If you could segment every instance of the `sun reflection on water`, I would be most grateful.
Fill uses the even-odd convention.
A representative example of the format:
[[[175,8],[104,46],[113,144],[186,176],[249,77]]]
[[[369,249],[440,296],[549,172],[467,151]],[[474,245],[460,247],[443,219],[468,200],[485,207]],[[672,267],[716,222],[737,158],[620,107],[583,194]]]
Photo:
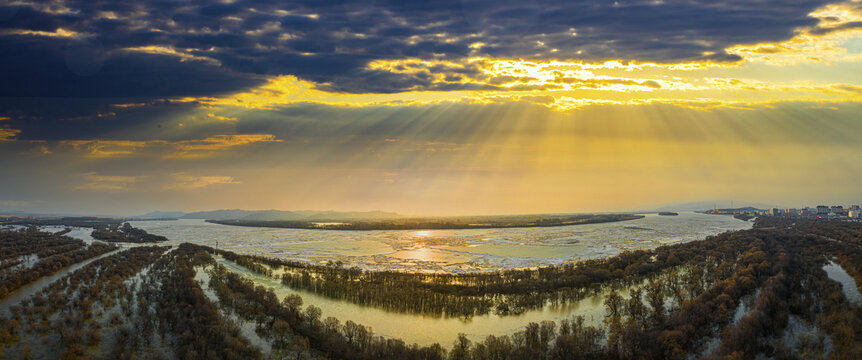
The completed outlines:
[[[441,256],[438,250],[422,246],[423,247],[417,247],[410,249],[402,250],[390,255],[390,257],[402,259],[407,260],[411,260],[428,262],[432,262],[445,261],[445,257]]]

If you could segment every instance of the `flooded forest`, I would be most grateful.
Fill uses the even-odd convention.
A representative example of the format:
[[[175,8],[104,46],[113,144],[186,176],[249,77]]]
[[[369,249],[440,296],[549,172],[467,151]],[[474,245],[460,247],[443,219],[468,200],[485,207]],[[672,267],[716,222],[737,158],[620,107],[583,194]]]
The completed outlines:
[[[466,273],[385,271],[364,269],[337,262],[310,262],[243,254],[199,244],[159,244],[165,239],[128,226],[96,229],[91,243],[66,236],[68,230],[53,232],[35,227],[0,230],[0,359],[637,359],[851,359],[862,350],[862,307],[859,286],[862,276],[862,223],[823,220],[794,222],[773,218],[759,218],[752,229],[727,232],[704,239],[563,264]]]

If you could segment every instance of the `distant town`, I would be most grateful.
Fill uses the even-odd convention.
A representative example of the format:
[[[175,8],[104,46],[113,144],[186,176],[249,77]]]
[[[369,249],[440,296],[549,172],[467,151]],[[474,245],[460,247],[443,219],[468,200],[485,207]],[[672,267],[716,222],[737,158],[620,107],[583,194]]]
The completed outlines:
[[[859,205],[853,205],[846,209],[841,205],[818,205],[815,207],[791,208],[772,208],[764,210],[751,207],[730,209],[716,209],[704,211],[708,214],[733,215],[735,217],[743,220],[747,220],[759,216],[770,216],[779,217],[802,218],[839,219],[847,220],[862,221],[862,207]]]

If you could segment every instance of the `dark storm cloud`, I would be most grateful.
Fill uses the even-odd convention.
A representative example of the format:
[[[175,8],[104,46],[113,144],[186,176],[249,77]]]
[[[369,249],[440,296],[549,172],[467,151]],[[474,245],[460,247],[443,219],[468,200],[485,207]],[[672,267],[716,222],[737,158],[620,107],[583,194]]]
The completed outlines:
[[[0,98],[0,117],[6,118],[3,123],[21,131],[15,139],[23,141],[44,140],[50,141],[96,139],[116,137],[132,140],[148,140],[154,138],[170,138],[177,135],[174,130],[177,126],[177,114],[191,113],[197,105],[193,103],[174,103],[163,101],[150,101],[128,98],[107,100],[100,98]],[[128,107],[120,107],[115,105],[122,102],[140,105]]]
[[[217,94],[257,84],[261,78],[252,74],[237,74],[232,71],[196,61],[181,62],[171,56],[124,52],[110,54],[100,42],[78,41],[54,39],[37,39],[27,36],[5,36],[0,43],[0,53],[4,54],[0,59],[0,96],[25,97],[155,97]]]
[[[722,50],[734,44],[773,41],[790,38],[795,28],[816,23],[806,15],[826,2],[821,0],[627,1],[475,1],[302,1],[240,0],[227,4],[199,1],[146,0],[131,2],[71,0],[60,3],[45,1],[0,9],[0,49],[3,53],[0,93],[5,96],[196,96],[234,91],[257,84],[263,75],[291,75],[319,83],[328,90],[348,92],[394,92],[414,89],[443,90],[459,87],[453,84],[435,84],[431,77],[414,74],[389,74],[364,68],[370,60],[410,58],[458,60],[473,56],[537,59],[556,58],[594,60],[615,59],[666,62],[701,60],[730,61],[739,60]],[[172,56],[123,51],[127,48],[151,46],[170,48],[213,61],[196,61]],[[16,31],[26,30],[52,33],[59,29],[77,33],[86,40],[38,35],[11,35]],[[93,54],[89,59],[86,46],[69,56],[77,41],[86,41]],[[481,42],[485,46],[473,50],[469,45]]]

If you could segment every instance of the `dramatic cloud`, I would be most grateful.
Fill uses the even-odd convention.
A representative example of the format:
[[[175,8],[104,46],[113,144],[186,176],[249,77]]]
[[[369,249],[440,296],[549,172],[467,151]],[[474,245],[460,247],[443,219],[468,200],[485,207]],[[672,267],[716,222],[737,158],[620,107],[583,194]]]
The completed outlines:
[[[226,4],[201,1],[143,1],[123,5],[112,1],[32,1],[0,6],[0,69],[0,106],[0,115],[12,119],[0,129],[0,139],[39,140],[85,140],[157,121],[159,126],[184,126],[198,105],[269,109],[305,102],[342,106],[393,106],[459,103],[483,104],[522,101],[566,112],[594,105],[667,103],[698,108],[721,106],[745,107],[784,101],[854,101],[853,97],[818,90],[844,85],[836,82],[807,85],[808,92],[772,92],[761,86],[755,95],[750,88],[719,87],[702,79],[725,76],[721,69],[744,70],[748,64],[790,65],[809,63],[856,62],[862,54],[848,50],[847,40],[862,38],[862,12],[859,1],[772,0],[672,1],[632,0],[598,2],[448,0],[428,3],[389,1],[298,1],[282,3],[259,0],[240,0]],[[225,123],[239,123],[239,117],[206,108],[203,116]],[[778,88],[800,85],[788,80],[774,86]],[[177,140],[171,134],[159,133],[158,139]],[[728,96],[725,90],[744,90]]]
[[[828,2],[812,0],[724,1],[674,1],[628,0],[595,2],[447,0],[431,2],[377,1],[295,1],[284,3],[261,0],[243,0],[222,4],[200,1],[141,1],[125,4],[108,1],[73,0],[64,2],[34,1],[4,6],[0,23],[0,50],[5,54],[0,66],[17,70],[2,73],[0,94],[13,96],[171,96],[212,94],[245,88],[261,81],[261,76],[294,75],[331,91],[358,92],[394,92],[419,88],[443,90],[454,88],[434,85],[433,78],[421,73],[394,73],[366,67],[371,61],[413,58],[427,60],[461,60],[471,57],[541,59],[579,59],[587,61],[619,60],[668,63],[697,61],[738,62],[739,54],[724,51],[734,45],[784,41],[793,36],[796,28],[816,25],[817,19],[807,15]]]

